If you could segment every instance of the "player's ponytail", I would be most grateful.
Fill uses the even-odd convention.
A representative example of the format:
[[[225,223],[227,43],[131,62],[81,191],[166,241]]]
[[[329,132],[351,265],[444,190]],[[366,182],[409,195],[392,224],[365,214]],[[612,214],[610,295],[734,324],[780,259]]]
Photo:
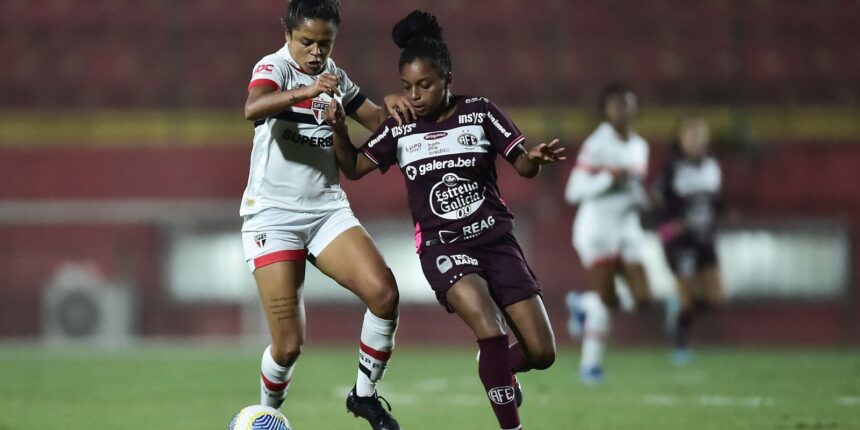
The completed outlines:
[[[442,28],[434,15],[424,11],[415,10],[395,25],[392,31],[392,38],[397,46],[403,49],[399,63],[399,68],[419,58],[428,61],[435,65],[443,75],[452,71],[452,64],[450,52],[442,37]]]

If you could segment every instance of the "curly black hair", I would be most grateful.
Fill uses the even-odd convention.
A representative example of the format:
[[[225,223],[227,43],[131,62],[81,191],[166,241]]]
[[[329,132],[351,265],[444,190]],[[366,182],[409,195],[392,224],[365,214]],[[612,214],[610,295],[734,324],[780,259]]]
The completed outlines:
[[[419,58],[430,61],[443,75],[452,71],[452,62],[450,52],[442,37],[442,28],[434,15],[424,11],[415,10],[395,25],[392,31],[392,38],[397,46],[403,49],[399,62],[399,68]]]

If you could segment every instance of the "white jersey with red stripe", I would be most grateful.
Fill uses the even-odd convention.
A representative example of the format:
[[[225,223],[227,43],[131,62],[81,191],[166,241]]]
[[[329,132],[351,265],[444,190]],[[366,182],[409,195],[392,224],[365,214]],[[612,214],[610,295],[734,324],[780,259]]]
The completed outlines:
[[[625,141],[608,122],[603,122],[584,142],[577,158],[577,163],[572,172],[565,191],[567,203],[580,205],[574,223],[574,242],[582,253],[588,248],[606,249],[606,240],[619,245],[607,247],[615,251],[618,246],[625,246],[624,242],[637,242],[642,235],[638,208],[647,202],[643,182],[647,170],[649,149],[646,141],[633,131]],[[614,182],[613,171],[625,171],[628,179],[619,185]],[[594,255],[599,259],[611,255]]]
[[[324,111],[331,97],[325,93],[314,98],[302,101],[271,117],[256,121],[248,183],[243,195],[240,215],[253,215],[267,208],[277,208],[294,211],[311,212],[328,211],[349,206],[346,196],[340,185],[338,168],[332,145],[332,129],[324,122]],[[255,65],[248,89],[260,85],[270,86],[278,91],[285,91],[313,85],[318,76],[303,73],[286,45],[277,52],[265,57]],[[347,114],[355,112],[365,100],[359,89],[332,60],[328,59],[323,72],[338,76],[340,95],[335,97],[343,104]]]

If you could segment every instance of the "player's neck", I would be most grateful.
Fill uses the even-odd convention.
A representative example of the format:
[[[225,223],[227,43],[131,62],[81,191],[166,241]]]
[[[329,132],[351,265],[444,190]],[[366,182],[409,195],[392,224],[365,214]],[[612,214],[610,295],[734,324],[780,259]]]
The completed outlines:
[[[629,126],[619,125],[615,125],[610,123],[610,124],[617,135],[624,141],[625,141],[629,140],[630,136],[630,128]]]
[[[423,118],[430,122],[441,122],[449,118],[453,113],[455,109],[456,105],[455,101],[455,97],[449,92],[444,99],[436,109],[428,115]]]

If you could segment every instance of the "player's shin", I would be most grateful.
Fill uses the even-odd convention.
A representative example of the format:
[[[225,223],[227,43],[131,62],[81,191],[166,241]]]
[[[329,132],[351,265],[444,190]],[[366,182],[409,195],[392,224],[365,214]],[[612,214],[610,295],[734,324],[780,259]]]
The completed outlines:
[[[263,351],[261,363],[260,400],[261,405],[277,408],[281,406],[287,394],[295,363],[286,367],[279,365],[271,356],[271,345]]]
[[[586,315],[585,319],[580,367],[580,377],[587,382],[599,382],[602,375],[602,362],[606,343],[610,328],[610,312],[596,293],[585,293],[582,298],[582,305]]]
[[[394,338],[397,326],[397,319],[391,320],[382,319],[374,315],[368,310],[365,314],[361,334],[361,339],[359,351],[359,367],[356,384],[356,394],[361,397],[372,396],[376,389],[376,384],[384,375],[385,370],[394,346]]]
[[[516,404],[514,388],[512,385],[508,346],[508,339],[507,334],[478,340],[480,352],[479,361],[479,376],[487,392],[488,398],[495,414],[502,429],[516,429],[521,427]]]

